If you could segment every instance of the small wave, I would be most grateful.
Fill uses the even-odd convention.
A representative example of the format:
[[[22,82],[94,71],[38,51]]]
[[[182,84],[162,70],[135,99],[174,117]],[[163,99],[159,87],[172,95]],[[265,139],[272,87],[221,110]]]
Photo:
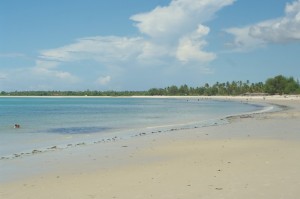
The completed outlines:
[[[105,131],[111,129],[107,127],[67,127],[65,128],[53,128],[48,130],[47,132],[50,133],[68,134],[80,134],[93,133],[97,133]]]

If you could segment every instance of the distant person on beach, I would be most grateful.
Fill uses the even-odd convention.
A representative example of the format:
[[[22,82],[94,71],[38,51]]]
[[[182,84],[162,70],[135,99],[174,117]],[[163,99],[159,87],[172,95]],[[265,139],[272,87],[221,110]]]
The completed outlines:
[[[15,128],[20,128],[20,125],[19,124],[15,124],[14,127]]]

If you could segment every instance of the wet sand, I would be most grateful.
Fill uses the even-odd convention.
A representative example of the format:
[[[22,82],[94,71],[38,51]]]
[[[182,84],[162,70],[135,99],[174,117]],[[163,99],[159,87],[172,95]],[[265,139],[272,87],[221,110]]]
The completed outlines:
[[[56,150],[48,153],[2,161],[2,164],[11,164],[16,176],[9,181],[0,183],[0,198],[62,198],[82,199],[87,198],[120,198],[129,199],[140,198],[175,199],[179,198],[224,199],[293,199],[299,197],[300,193],[300,132],[300,97],[296,96],[276,97],[214,97],[220,99],[239,100],[254,103],[265,102],[277,104],[288,107],[281,112],[265,113],[232,117],[229,124],[196,129],[182,130],[160,134],[142,136],[130,139],[62,150]]]

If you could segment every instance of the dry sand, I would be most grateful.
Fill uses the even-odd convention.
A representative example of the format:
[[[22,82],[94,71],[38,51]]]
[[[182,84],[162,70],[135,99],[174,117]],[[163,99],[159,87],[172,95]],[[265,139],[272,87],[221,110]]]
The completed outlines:
[[[263,101],[287,106],[291,108],[280,112],[257,114],[247,117],[239,117],[231,118],[230,124],[197,129],[179,131],[157,135],[149,135],[115,142],[83,147],[74,151],[70,150],[53,152],[11,161],[10,164],[19,164],[21,168],[28,167],[35,169],[42,167],[49,168],[41,172],[18,178],[10,182],[0,183],[0,198],[24,198],[75,199],[96,198],[107,199],[111,198],[130,199],[145,199],[149,198],[164,199],[261,199],[294,199],[300,197],[300,98],[296,96],[289,97],[268,97],[264,99],[260,97],[230,97],[234,100],[246,100],[254,103]]]

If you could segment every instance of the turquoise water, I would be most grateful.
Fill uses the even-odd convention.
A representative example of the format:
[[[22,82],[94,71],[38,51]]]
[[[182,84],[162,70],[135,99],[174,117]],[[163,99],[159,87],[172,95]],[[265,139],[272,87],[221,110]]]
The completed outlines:
[[[126,139],[138,135],[161,132],[172,131],[176,129],[201,127],[218,123],[223,123],[220,119],[230,115],[255,111],[262,109],[262,107],[249,104],[245,104],[236,102],[205,100],[191,99],[172,99],[163,98],[159,99],[141,98],[0,98],[0,157],[14,157],[14,154],[28,154],[35,150],[46,150],[54,146],[61,148],[79,145],[80,143],[89,144],[104,141],[120,139]],[[14,125],[15,123],[20,124],[21,128],[15,130]]]

